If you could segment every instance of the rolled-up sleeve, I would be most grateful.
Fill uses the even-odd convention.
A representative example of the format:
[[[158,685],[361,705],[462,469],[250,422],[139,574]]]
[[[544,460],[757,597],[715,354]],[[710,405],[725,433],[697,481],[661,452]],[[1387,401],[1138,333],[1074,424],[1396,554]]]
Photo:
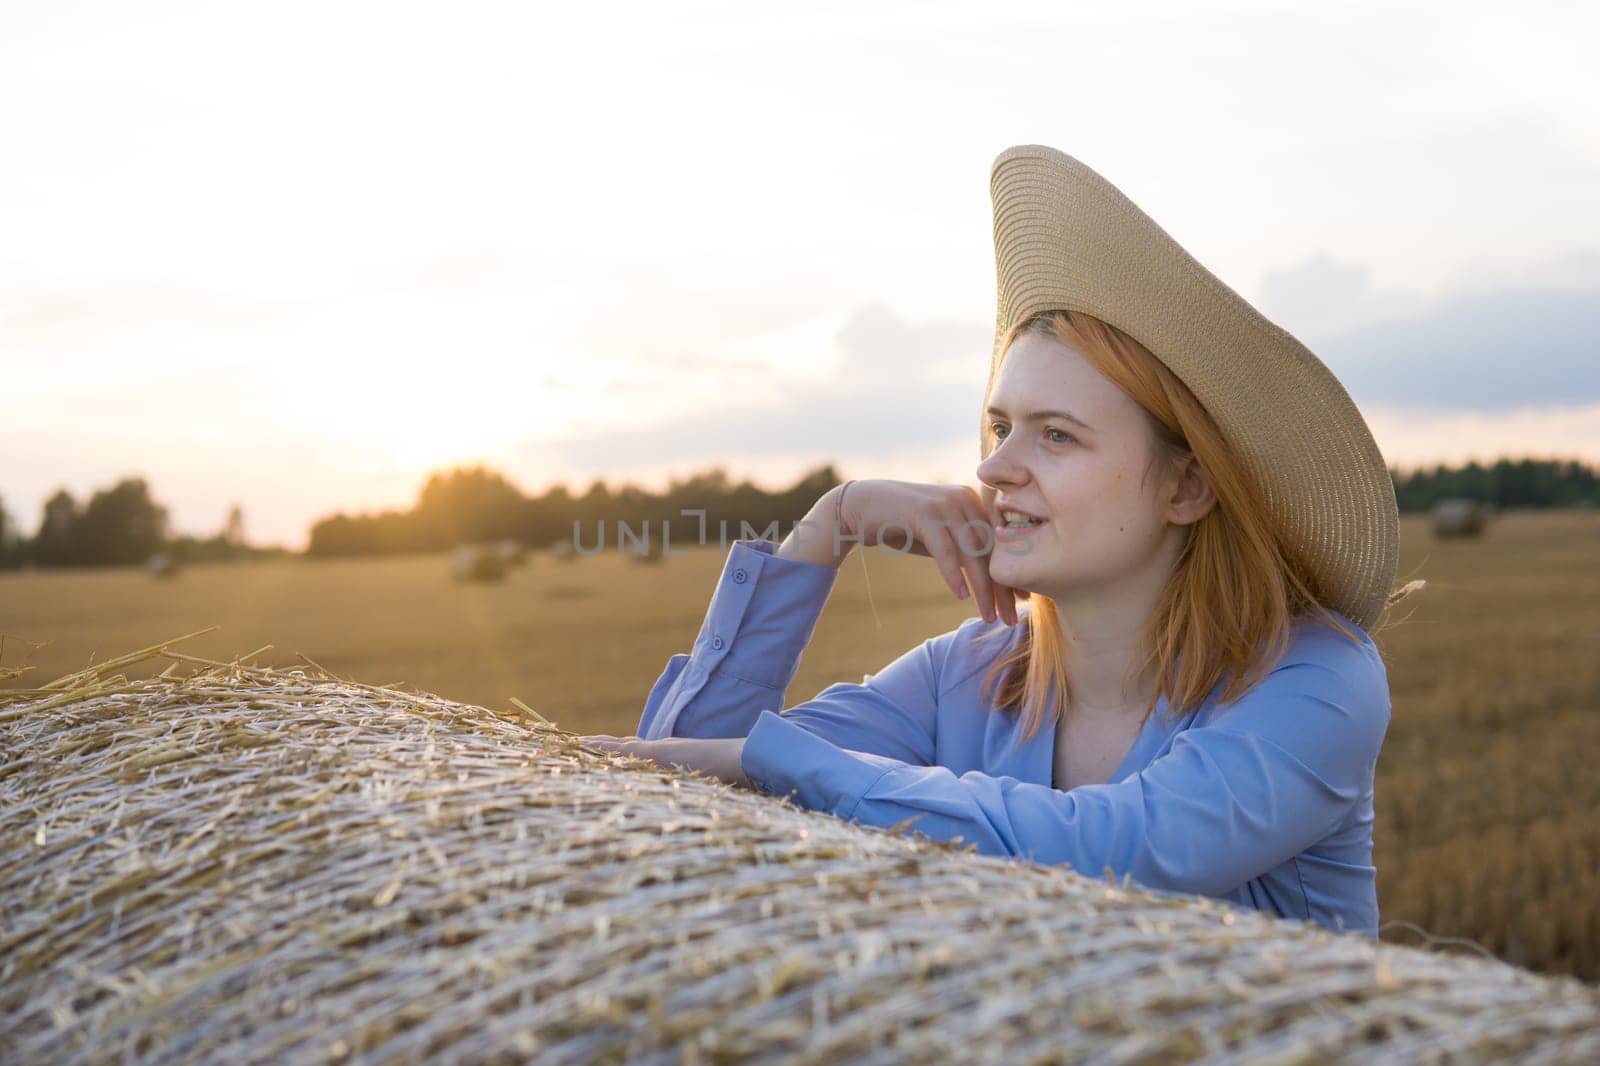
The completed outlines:
[[[1168,752],[1122,781],[1063,790],[1010,777],[908,764],[839,747],[774,713],[761,714],[743,746],[742,769],[764,791],[790,796],[800,805],[868,825],[903,828],[932,838],[973,844],[980,853],[1064,865],[1096,878],[1108,871],[1156,889],[1218,897],[1288,860],[1329,833],[1367,789],[1391,715],[1386,673],[1375,648],[1317,642],[1315,652],[1286,661],[1207,725],[1178,732]]]
[[[649,694],[636,735],[649,739],[672,737],[745,737],[762,709],[779,707],[839,574],[831,567],[776,556],[774,541],[734,541],[691,652],[672,656]]]

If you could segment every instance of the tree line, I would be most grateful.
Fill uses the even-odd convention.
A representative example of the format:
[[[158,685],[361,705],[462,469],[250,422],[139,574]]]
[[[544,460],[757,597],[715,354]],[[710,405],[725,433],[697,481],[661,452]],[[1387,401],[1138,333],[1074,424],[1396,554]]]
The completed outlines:
[[[579,551],[661,551],[665,532],[674,551],[698,543],[724,545],[745,536],[787,532],[823,494],[841,481],[832,463],[807,472],[788,488],[768,493],[747,480],[734,484],[721,466],[672,483],[659,494],[626,484],[614,490],[597,478],[581,496],[558,484],[530,497],[499,473],[480,465],[431,474],[410,509],[322,517],[312,527],[307,555],[324,557],[439,551],[467,542],[516,540],[537,548],[574,540]],[[63,488],[47,500],[37,531],[25,536],[0,503],[0,567],[141,564],[160,551],[180,562],[220,561],[283,551],[247,544],[242,511],[235,505],[221,530],[207,538],[171,534],[167,508],[154,499],[144,478],[127,478],[94,493],[82,504]],[[1405,473],[1390,469],[1401,513],[1426,512],[1441,497],[1467,497],[1490,503],[1499,509],[1600,506],[1600,470],[1575,460],[1502,459],[1491,465],[1438,466]]]
[[[785,533],[806,514],[819,497],[841,482],[833,465],[828,463],[807,473],[786,489],[769,493],[746,480],[735,485],[721,466],[671,483],[664,492],[655,493],[627,484],[614,491],[597,478],[581,496],[573,496],[564,485],[555,485],[536,497],[527,496],[500,474],[481,466],[432,474],[410,510],[355,515],[336,514],[313,524],[307,554],[314,556],[342,556],[443,550],[462,543],[516,540],[541,549],[564,541],[591,555],[597,550],[658,553],[665,544],[672,552],[699,543],[729,543],[750,532],[763,536],[775,525]]]
[[[1498,509],[1519,508],[1563,508],[1600,506],[1600,471],[1578,461],[1502,459],[1487,467],[1474,461],[1459,467],[1436,466],[1431,469],[1419,469],[1402,477],[1390,468],[1400,512],[1427,512],[1438,499],[1455,497],[1468,498],[1492,504]]]
[[[168,509],[153,498],[145,479],[131,476],[93,494],[82,504],[63,488],[46,500],[39,526],[32,537],[23,536],[0,500],[0,567],[114,566],[143,564],[161,552],[177,563],[226,560],[282,553],[281,549],[253,547],[246,542],[243,511],[237,504],[231,508],[222,528],[210,538],[171,534]]]

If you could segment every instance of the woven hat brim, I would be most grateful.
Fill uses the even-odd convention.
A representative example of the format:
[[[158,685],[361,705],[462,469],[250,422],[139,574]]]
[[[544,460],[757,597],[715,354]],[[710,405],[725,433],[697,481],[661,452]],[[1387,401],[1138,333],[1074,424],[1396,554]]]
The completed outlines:
[[[1041,311],[1060,309],[1086,312],[1126,332],[1156,355],[1195,394],[1262,489],[1272,515],[1302,548],[1325,592],[1330,606],[1370,633],[1385,607],[1398,565],[1399,523],[1392,478],[1363,416],[1332,372],[1299,341],[1275,324],[1204,267],[1110,182],[1074,158],[1042,144],[1011,147],[995,158],[991,178],[998,291],[996,332],[985,402],[998,373],[1003,338],[1013,325]]]

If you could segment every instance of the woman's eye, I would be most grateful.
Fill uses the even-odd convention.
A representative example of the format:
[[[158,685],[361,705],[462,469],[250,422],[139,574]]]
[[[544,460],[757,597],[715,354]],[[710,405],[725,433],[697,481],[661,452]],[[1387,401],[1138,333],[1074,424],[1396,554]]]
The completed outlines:
[[[1066,439],[1062,440],[1051,439],[1051,443],[1064,444],[1075,439],[1068,432],[1053,428],[1046,428],[1046,434],[1054,434]],[[990,425],[991,431],[997,439],[1003,439],[1005,435],[1002,431],[1006,428],[1004,423],[995,422]]]

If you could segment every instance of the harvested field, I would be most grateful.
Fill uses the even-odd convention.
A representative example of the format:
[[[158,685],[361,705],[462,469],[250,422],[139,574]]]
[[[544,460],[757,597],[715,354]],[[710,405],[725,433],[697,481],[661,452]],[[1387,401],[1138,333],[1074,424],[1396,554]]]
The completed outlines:
[[[1402,519],[1400,579],[1425,578],[1429,585],[1394,609],[1396,624],[1376,636],[1388,664],[1395,713],[1377,770],[1375,852],[1384,940],[1476,954],[1480,949],[1530,970],[1600,979],[1600,774],[1600,513],[1562,512],[1498,515],[1479,540],[1434,540],[1426,515]],[[28,657],[22,645],[7,641],[0,666],[35,666],[0,689],[30,685],[159,639],[221,623],[221,629],[182,647],[217,659],[274,643],[256,662],[293,667],[301,652],[337,673],[379,683],[400,682],[473,704],[504,709],[515,695],[570,731],[632,734],[646,694],[670,655],[690,648],[725,556],[714,543],[649,567],[631,566],[614,552],[563,563],[542,551],[498,584],[456,584],[446,556],[191,567],[172,580],[158,581],[139,569],[0,574],[0,633],[55,642]],[[872,551],[848,560],[786,698],[791,705],[840,680],[857,681],[928,636],[953,628],[971,614],[971,604],[952,599],[929,560]],[[133,664],[129,674],[152,676],[162,665]]]

